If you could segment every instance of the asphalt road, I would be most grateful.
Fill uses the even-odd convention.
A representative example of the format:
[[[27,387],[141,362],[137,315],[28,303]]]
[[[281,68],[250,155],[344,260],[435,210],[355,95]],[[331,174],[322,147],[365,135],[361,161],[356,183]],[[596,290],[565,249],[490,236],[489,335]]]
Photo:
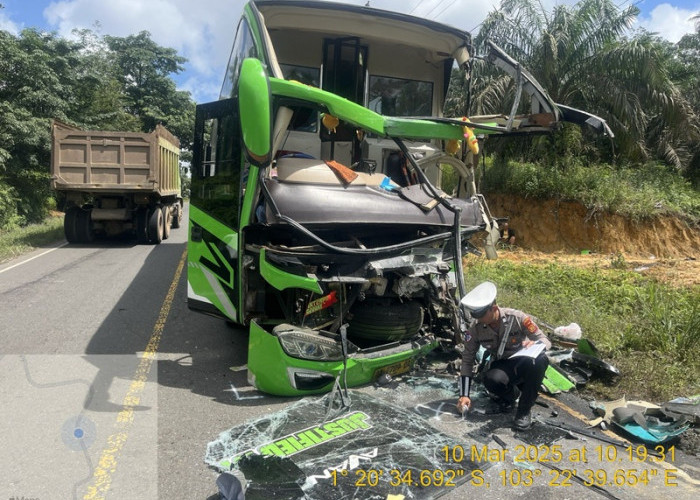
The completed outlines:
[[[186,223],[159,246],[139,245],[130,241],[102,241],[89,245],[67,245],[64,241],[0,265],[0,395],[4,405],[0,412],[0,436],[5,444],[0,451],[0,477],[0,498],[59,498],[200,499],[217,498],[216,475],[203,461],[207,444],[227,429],[286,408],[297,399],[269,397],[254,391],[246,382],[247,334],[214,318],[188,311],[186,304]],[[435,428],[466,443],[471,442],[468,425],[449,413],[450,398],[436,407],[435,401],[420,401],[421,391],[394,387],[365,387],[362,392],[401,405],[427,411],[426,429]],[[532,488],[510,484],[498,488],[498,482],[518,469],[510,459],[490,464],[491,498],[592,498],[592,489],[575,484],[570,488],[554,488],[544,478]],[[698,487],[680,481],[680,487],[667,487],[660,478],[650,488],[616,488],[616,498],[655,498],[671,492],[677,498],[693,498]],[[447,499],[486,494],[483,489],[467,484],[448,492]],[[510,448],[523,442],[505,425],[488,429],[501,435]],[[574,441],[569,448],[594,447],[594,442]],[[358,489],[355,498],[372,498],[371,489]],[[591,463],[589,467],[600,468],[612,464]],[[537,408],[548,418],[552,409]],[[631,466],[621,462],[617,469]]]
[[[113,436],[110,420],[117,420],[124,406],[124,397],[137,377],[138,361],[158,332],[157,362],[149,366],[148,382],[156,384],[155,397],[149,403],[135,406],[134,418],[113,471],[108,467],[111,485],[106,491],[109,498],[151,498],[157,486],[157,498],[207,498],[217,492],[214,473],[203,462],[206,445],[221,431],[289,403],[290,399],[264,398],[247,386],[245,369],[233,371],[247,362],[247,333],[226,325],[223,321],[188,311],[186,303],[186,269],[182,269],[178,281],[173,281],[186,249],[186,223],[182,228],[171,231],[170,238],[159,245],[139,245],[134,241],[99,241],[90,245],[58,243],[0,265],[0,370],[20,355],[30,367],[47,366],[47,359],[59,360],[57,371],[65,371],[67,364],[87,377],[95,391],[85,409],[99,414],[98,438],[91,446],[90,469],[100,472],[99,462],[111,448],[103,440]],[[156,430],[140,427],[141,409],[157,416],[157,456],[149,458],[154,475],[144,480],[139,493],[116,492],[117,485],[129,482],[139,464],[123,458],[142,454],[143,450],[133,449],[143,438],[130,435]],[[27,481],[2,485],[0,480],[0,498],[31,497],[33,490]],[[24,376],[18,368],[15,381],[10,378],[14,371],[7,369],[4,384],[24,392]],[[37,401],[34,410],[50,423],[55,419],[54,410],[46,401]],[[21,415],[11,415],[0,426],[3,437],[15,433]],[[55,383],[65,378],[65,373],[47,373],[44,384]],[[40,398],[58,402],[62,396],[51,394]],[[164,324],[158,325],[165,306],[169,307]],[[49,449],[54,445],[48,439],[45,446]],[[170,287],[175,291],[168,301]],[[86,358],[90,369],[82,366]],[[5,461],[15,460],[5,454]],[[149,396],[146,388],[140,395]]]

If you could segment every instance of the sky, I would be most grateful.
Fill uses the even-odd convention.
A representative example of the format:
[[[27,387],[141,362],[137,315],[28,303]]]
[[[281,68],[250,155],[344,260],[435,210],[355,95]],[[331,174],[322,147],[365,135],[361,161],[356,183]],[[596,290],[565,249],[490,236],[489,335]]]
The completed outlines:
[[[179,89],[189,91],[197,103],[217,100],[244,0],[0,0],[0,29],[16,34],[25,28],[34,27],[69,37],[74,28],[90,28],[103,35],[126,36],[145,30],[150,32],[154,41],[160,45],[173,48],[188,59],[184,72],[174,77]],[[414,15],[435,20],[474,33],[487,14],[499,4],[501,0],[370,0],[372,7]],[[641,12],[637,25],[657,34],[676,43],[684,34],[694,32],[694,23],[689,19],[700,12],[700,0],[619,0],[620,7],[635,1]],[[574,4],[577,0],[542,0],[543,5],[548,8],[556,4]],[[365,4],[368,0],[344,0],[344,3]]]

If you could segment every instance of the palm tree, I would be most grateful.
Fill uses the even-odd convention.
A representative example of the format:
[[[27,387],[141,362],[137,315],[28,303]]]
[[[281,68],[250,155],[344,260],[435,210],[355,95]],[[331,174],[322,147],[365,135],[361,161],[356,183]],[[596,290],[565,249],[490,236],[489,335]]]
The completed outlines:
[[[677,45],[678,52],[675,59],[677,72],[675,76],[684,94],[691,103],[696,114],[700,116],[700,13],[690,18],[696,21],[695,28],[695,33],[684,35]],[[696,186],[700,188],[700,141],[696,141],[691,147],[692,159],[686,173]]]
[[[555,102],[582,109],[605,118],[615,133],[615,146],[622,159],[642,161],[656,155],[681,169],[688,160],[688,154],[683,145],[698,135],[697,119],[687,101],[671,80],[667,68],[667,53],[657,37],[645,33],[630,38],[626,37],[640,9],[633,5],[620,9],[610,0],[582,0],[573,6],[557,5],[548,13],[538,0],[502,0],[500,7],[487,16],[475,41],[476,47],[483,47],[487,39],[501,46],[530,71],[548,91]],[[492,113],[511,105],[514,87],[512,80],[506,75],[496,73],[477,62],[472,90],[471,113],[476,114]]]

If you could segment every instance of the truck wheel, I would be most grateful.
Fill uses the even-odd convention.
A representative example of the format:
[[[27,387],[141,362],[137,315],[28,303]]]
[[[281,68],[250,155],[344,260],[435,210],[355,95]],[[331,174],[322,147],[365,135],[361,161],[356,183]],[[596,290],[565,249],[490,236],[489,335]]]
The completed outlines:
[[[77,216],[80,210],[77,206],[72,206],[66,210],[64,220],[64,231],[66,239],[69,243],[78,243],[79,241],[76,228]]]
[[[156,206],[156,207],[149,209],[148,234],[150,243],[159,244],[162,242],[163,238],[164,227],[163,212],[160,207]]]
[[[179,202],[176,202],[173,206],[172,228],[179,228],[181,224],[182,214],[182,209]]]
[[[80,243],[92,243],[94,240],[94,231],[91,218],[91,210],[85,210],[81,209],[78,211],[76,224],[77,236]]]
[[[170,206],[166,205],[162,207],[163,219],[163,240],[168,239],[170,234],[170,230],[172,222],[172,214]]]
[[[136,210],[136,232],[137,242],[140,244],[145,244],[149,243],[148,230],[148,219],[149,213],[147,208],[142,207]]]

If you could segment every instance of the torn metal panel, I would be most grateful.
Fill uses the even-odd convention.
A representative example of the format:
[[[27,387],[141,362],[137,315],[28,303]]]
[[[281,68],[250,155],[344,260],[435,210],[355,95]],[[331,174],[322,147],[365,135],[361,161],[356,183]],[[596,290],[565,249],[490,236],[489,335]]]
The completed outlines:
[[[700,424],[700,395],[696,395],[689,398],[685,397],[676,398],[664,404],[664,409],[668,412],[687,416],[692,420],[695,425]]]
[[[509,74],[514,78],[520,87],[518,91],[524,90],[528,95],[532,102],[532,113],[552,113],[557,120],[558,116],[558,111],[555,104],[546,92],[532,75],[502,49],[492,42],[488,41],[489,50],[487,58],[490,62]]]
[[[444,273],[449,270],[449,263],[443,260],[443,248],[417,247],[410,249],[410,251],[398,256],[375,260],[368,263],[368,268],[372,270],[378,276],[382,276],[383,271],[401,271],[404,275],[414,277],[429,274],[435,274]]]
[[[407,498],[436,498],[447,492],[444,480],[459,485],[470,479],[472,469],[485,469],[488,464],[474,464],[466,453],[461,462],[446,462],[444,447],[467,446],[463,442],[434,429],[426,420],[407,410],[363,393],[352,391],[350,408],[328,419],[327,412],[331,396],[302,400],[281,411],[226,431],[208,445],[204,462],[220,472],[236,470],[244,474],[249,487],[245,498],[302,498],[306,499],[353,498],[363,482],[371,482],[371,488],[366,488],[375,498],[386,498],[388,494],[403,495]],[[431,480],[420,482],[422,471],[431,476]]]

